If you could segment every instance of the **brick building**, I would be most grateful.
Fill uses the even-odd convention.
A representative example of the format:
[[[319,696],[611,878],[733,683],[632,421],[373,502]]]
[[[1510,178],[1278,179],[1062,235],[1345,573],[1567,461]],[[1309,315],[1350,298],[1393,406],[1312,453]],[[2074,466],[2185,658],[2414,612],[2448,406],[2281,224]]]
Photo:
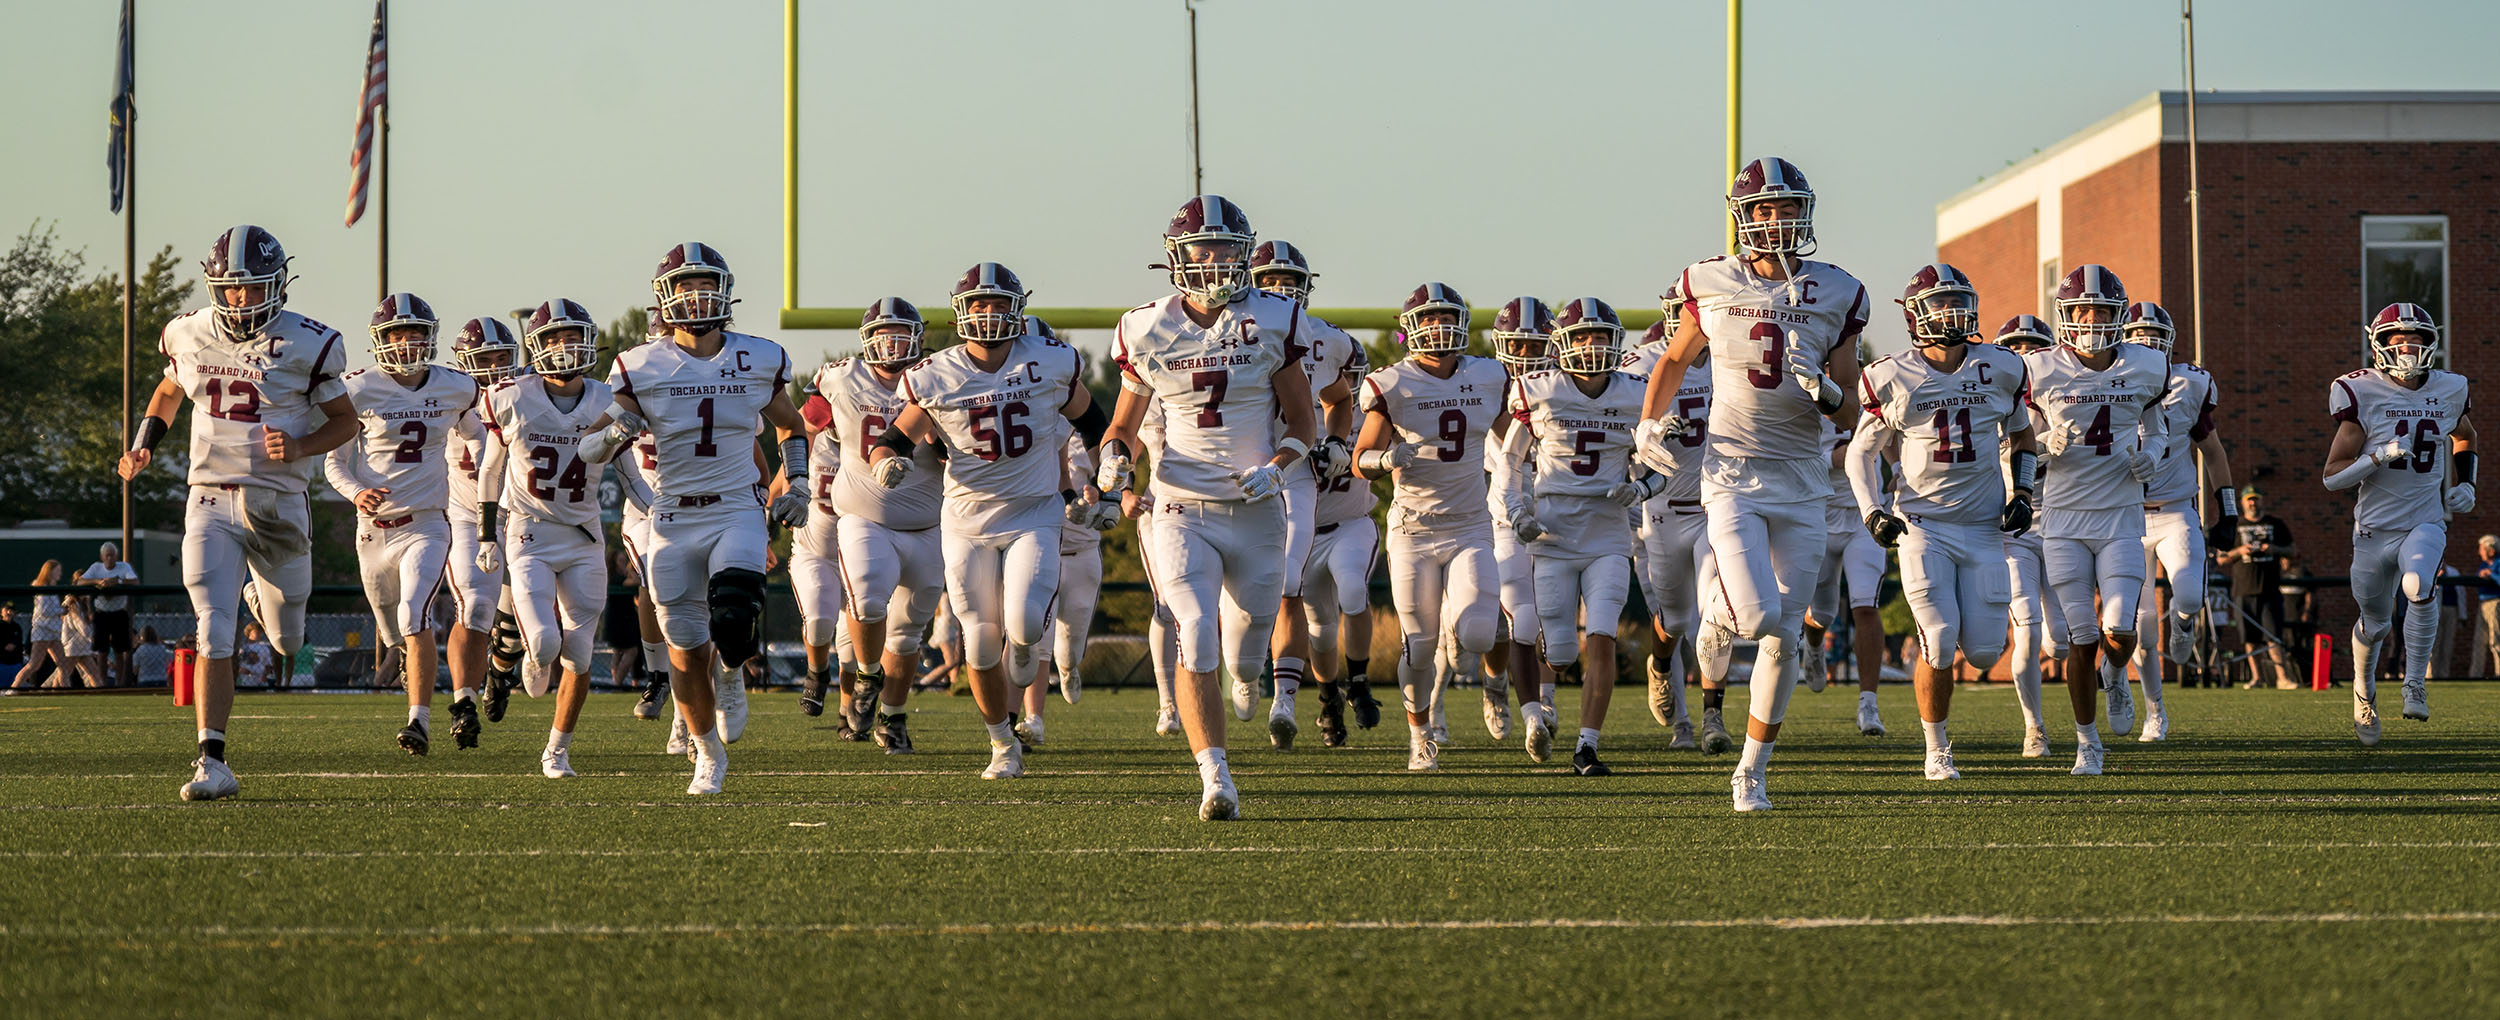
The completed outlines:
[[[2500,379],[2492,336],[2500,327],[2500,92],[2222,92],[2198,94],[2205,308],[2203,363],[2217,379],[2223,428],[2239,483],[2261,487],[2296,535],[2305,567],[2314,574],[2341,575],[2348,569],[2351,494],[2327,492],[2317,479],[2332,425],[2324,412],[2329,381],[2367,363],[2363,326],[2376,309],[2396,299],[2420,302],[2440,317],[2448,367],[2476,380]],[[2190,262],[2186,121],[2183,93],[2161,91],[1999,172],[1937,206],[1938,255],[1972,276],[1988,329],[2017,313],[2051,316],[2055,282],[2074,265],[2099,261],[2119,274],[2133,299],[2161,301],[2179,322],[2179,358],[2196,358]],[[2500,506],[2489,502],[2451,524],[2449,563],[2470,570],[2475,535],[2500,529]],[[2323,621],[2340,636],[2353,618],[2349,596],[2329,590],[2320,601]]]

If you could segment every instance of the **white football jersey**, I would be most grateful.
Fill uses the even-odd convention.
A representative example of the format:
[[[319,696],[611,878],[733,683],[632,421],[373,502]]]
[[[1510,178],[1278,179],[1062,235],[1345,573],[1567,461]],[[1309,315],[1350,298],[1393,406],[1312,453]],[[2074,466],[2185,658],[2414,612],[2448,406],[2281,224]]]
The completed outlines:
[[[830,408],[831,424],[819,434],[835,437],[821,452],[811,449],[811,470],[821,456],[828,470],[838,470],[840,478],[817,484],[830,484],[831,507],[844,515],[857,515],[895,530],[916,531],[937,526],[944,488],[945,449],[933,445],[914,448],[913,467],[900,486],[890,488],[877,481],[867,467],[867,454],[884,436],[905,405],[899,374],[890,385],[865,361],[851,357],[820,367],[812,385]]]
[[[1111,354],[1122,373],[1124,388],[1155,397],[1166,405],[1162,456],[1151,465],[1157,495],[1231,502],[1242,498],[1235,477],[1272,460],[1279,435],[1273,374],[1305,357],[1298,330],[1306,317],[1296,302],[1260,291],[1251,291],[1220,310],[1212,326],[1201,328],[1189,318],[1183,297],[1175,294],[1128,311],[1119,319]]]
[[[1062,452],[1071,484],[1080,487],[1096,477],[1097,463],[1092,452],[1085,444],[1081,435],[1071,432],[1063,443]],[[1071,522],[1064,522],[1058,551],[1063,555],[1076,555],[1099,549],[1102,534],[1088,525]]]
[[[454,520],[475,522],[479,491],[479,472],[486,440],[479,409],[473,405],[456,418],[445,446],[445,458],[448,464],[449,513]]]
[[[1323,436],[1326,431],[1325,407],[1318,393],[1332,383],[1346,377],[1352,367],[1364,360],[1359,347],[1353,338],[1334,325],[1306,313],[1297,332],[1303,355],[1301,363],[1312,394],[1312,408],[1315,431]],[[1276,416],[1273,439],[1280,443],[1287,434],[1282,411]]]
[[[558,524],[597,527],[601,513],[597,467],[581,460],[578,446],[614,403],[611,387],[594,379],[583,379],[584,391],[570,410],[560,409],[542,377],[522,376],[488,389],[482,399],[483,418],[490,434],[504,445],[505,467],[501,504],[516,515]]]
[[[1540,497],[1555,495],[1602,497],[1632,476],[1633,429],[1639,420],[1648,378],[1621,372],[1608,373],[1604,387],[1594,397],[1585,393],[1570,374],[1554,369],[1528,373],[1516,383],[1518,405],[1524,410],[1535,441],[1533,491]]]
[[[2442,496],[2448,479],[2449,436],[2470,410],[2467,378],[2445,370],[2430,370],[2419,388],[2407,389],[2376,370],[2364,369],[2340,377],[2330,386],[2328,410],[2333,419],[2357,423],[2364,431],[2363,457],[2391,440],[2403,441],[2413,453],[2409,459],[2371,471],[2360,484],[2355,510],[2355,526],[2369,531],[2401,531],[2447,519]]]
[[[1701,496],[1701,473],[1698,469],[1708,438],[1713,388],[1710,353],[1706,349],[1685,373],[1667,412],[1671,416],[1691,420],[1694,426],[1690,433],[1669,442],[1668,449],[1676,469],[1667,475],[1666,483],[1657,498],[1674,501],[1698,501]],[[1663,340],[1656,343],[1639,345],[1627,350],[1619,365],[1621,371],[1644,376],[1650,375],[1661,360],[1668,342]]]
[[[840,440],[831,429],[815,431],[809,438],[808,478],[804,495],[813,506],[809,521],[813,525],[820,517],[829,518],[839,516],[838,495],[847,466],[843,462]]]
[[[324,460],[333,487],[350,499],[366,488],[385,487],[390,491],[372,516],[387,520],[418,510],[447,511],[452,497],[450,443],[460,430],[462,420],[476,407],[480,390],[474,378],[445,366],[430,366],[417,386],[407,386],[378,368],[369,366],[348,372],[341,380],[357,413],[359,435],[331,452]]]
[[[2107,370],[2092,370],[2069,348],[2061,344],[2023,356],[2031,383],[2029,404],[2043,442],[2070,424],[2079,434],[2062,455],[2044,457],[2039,495],[2041,508],[2062,511],[2103,510],[2142,505],[2146,488],[2127,471],[2128,453],[2167,434],[2167,425],[2156,411],[2169,380],[2168,360],[2160,351],[2124,341],[2116,346],[2116,358]]]
[[[707,359],[672,341],[647,342],[618,354],[610,382],[616,394],[635,398],[648,423],[657,456],[650,480],[662,503],[685,497],[716,496],[731,502],[754,499],[757,477],[754,436],[763,408],[790,383],[789,360],[782,346],[772,341],[743,333],[724,332],[721,350]]]
[[[1333,480],[1323,480],[1318,483],[1313,519],[1315,525],[1339,523],[1370,514],[1379,502],[1370,482],[1349,471]],[[1343,437],[1350,447],[1359,436],[1363,421],[1360,408],[1364,392],[1361,384],[1368,367],[1368,357],[1358,343],[1350,348],[1350,359],[1345,371],[1353,387],[1357,410],[1352,425],[1353,433]],[[1325,428],[1324,417],[1319,424]]]
[[[646,431],[633,444],[617,454],[609,463],[616,470],[626,503],[623,511],[628,515],[640,514],[647,515],[656,496],[652,484],[657,462],[656,451],[651,437]]]
[[[1460,355],[1449,378],[1436,377],[1412,357],[1369,374],[1361,384],[1363,412],[1384,414],[1393,428],[1394,440],[1422,447],[1413,463],[1394,472],[1393,502],[1399,508],[1419,516],[1475,518],[1487,512],[1489,495],[1484,452],[1493,422],[1502,412],[1507,372],[1495,359]]]
[[[1888,428],[1899,435],[1899,460],[1892,484],[1895,511],[1957,523],[1995,522],[2007,500],[1999,464],[2005,437],[2030,425],[2024,402],[2028,389],[2027,367],[2019,354],[1992,344],[1969,344],[1959,369],[1943,370],[1914,350],[1890,354],[1867,367],[1861,379],[1866,428]]]
[[[998,372],[983,371],[972,359],[971,345],[958,345],[935,353],[906,371],[902,385],[903,398],[922,407],[947,445],[944,495],[946,500],[994,501],[1053,496],[1062,491],[1058,451],[1073,426],[1061,411],[1081,384],[1077,352],[1060,341],[1027,335],[1012,342]]]
[[[2150,504],[2195,500],[2198,487],[2192,447],[2213,431],[2213,414],[2217,407],[2216,388],[2211,376],[2202,368],[2191,363],[2173,362],[2168,386],[2159,411],[2166,424],[2166,433],[2158,442],[2147,436],[2146,449],[2154,454],[2159,462],[2154,480],[2148,484],[2146,498]]]
[[[1689,266],[1683,273],[1684,316],[1697,319],[1709,343],[1713,390],[1707,448],[1714,456],[1794,460],[1810,458],[1818,443],[1820,414],[1814,401],[1785,368],[1792,340],[1815,364],[1823,364],[1843,339],[1861,331],[1868,315],[1868,294],[1856,278],[1829,263],[1802,259],[1792,279],[1772,280],[1759,276],[1734,257],[1718,256]],[[1722,479],[1744,492],[1742,479]]]
[[[163,376],[181,386],[193,404],[188,481],[191,485],[242,485],[303,493],[320,463],[309,457],[291,464],[269,461],[263,453],[264,429],[299,437],[315,432],[326,419],[318,405],[345,394],[341,334],[325,325],[290,311],[281,311],[260,334],[236,343],[216,331],[213,310],[202,309],[171,319],[161,333],[160,350],[169,359]]]

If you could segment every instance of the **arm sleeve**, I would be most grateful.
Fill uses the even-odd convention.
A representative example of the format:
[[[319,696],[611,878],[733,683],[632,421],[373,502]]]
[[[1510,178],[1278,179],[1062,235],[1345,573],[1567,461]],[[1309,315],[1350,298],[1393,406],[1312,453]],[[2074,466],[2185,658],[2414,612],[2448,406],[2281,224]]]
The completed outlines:
[[[331,487],[352,501],[360,492],[379,486],[380,482],[372,477],[363,462],[361,429],[357,436],[333,449],[323,456],[322,467]]]
[[[1881,470],[1882,450],[1893,431],[1876,421],[1868,421],[1852,438],[1845,452],[1847,473],[1860,518],[1884,505],[1881,488]]]

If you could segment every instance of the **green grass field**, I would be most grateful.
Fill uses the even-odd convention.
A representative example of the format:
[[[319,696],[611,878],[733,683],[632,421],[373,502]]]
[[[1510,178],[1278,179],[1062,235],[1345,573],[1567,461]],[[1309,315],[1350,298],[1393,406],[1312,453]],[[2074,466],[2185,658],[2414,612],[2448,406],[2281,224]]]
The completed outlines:
[[[1357,731],[1353,749],[1241,750],[1234,759],[1247,819],[1225,826],[1196,820],[1196,778],[1180,740],[1151,735],[1152,695],[1104,692],[1049,712],[1049,739],[1020,782],[978,781],[986,754],[968,698],[924,697],[913,719],[920,755],[891,759],[797,713],[792,694],[762,696],[721,798],[685,797],[689,765],[662,753],[663,726],[630,719],[626,695],[598,696],[575,743],[576,780],[535,775],[548,707],[520,699],[481,749],[412,760],[390,745],[402,712],[386,697],[244,696],[232,731],[242,799],[206,805],[175,799],[191,751],[188,715],[160,698],[0,699],[0,1016],[271,1016],[1625,1016],[2500,1016],[2500,684],[2435,687],[2431,724],[2393,719],[2376,750],[2351,739],[2345,692],[2174,691],[2172,742],[2112,744],[2109,776],[2072,779],[2070,732],[2048,760],[2022,761],[2012,692],[1965,689],[1956,703],[1961,782],[1926,783],[1907,689],[1883,692],[1889,738],[1856,735],[1848,690],[1799,695],[1772,772],[1773,815],[1730,813],[1727,757],[1668,751],[1632,688],[1618,699],[1606,745],[1616,776],[1585,780],[1485,738],[1472,690],[1453,693],[1454,746],[1438,774],[1405,774],[1402,730]]]

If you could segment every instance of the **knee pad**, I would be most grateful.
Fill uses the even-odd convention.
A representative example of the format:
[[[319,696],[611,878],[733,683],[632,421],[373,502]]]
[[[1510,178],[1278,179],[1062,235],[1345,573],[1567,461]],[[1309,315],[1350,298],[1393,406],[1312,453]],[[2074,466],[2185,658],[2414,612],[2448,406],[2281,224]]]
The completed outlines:
[[[689,607],[660,606],[657,613],[662,636],[667,646],[676,649],[692,649],[700,647],[706,640],[705,619]]]
[[[887,618],[890,606],[890,595],[882,594],[860,595],[850,606],[850,615],[864,624],[881,623]]]
[[[1960,629],[1957,625],[1944,624],[1928,628],[1921,628],[1918,632],[1920,643],[1920,656],[1927,664],[1941,669],[1950,667],[1957,644],[1961,639]]]
[[[916,628],[904,628],[898,631],[889,628],[886,639],[885,650],[888,655],[899,655],[909,659],[918,656],[923,646],[920,631]]]
[[[1491,650],[1496,642],[1499,613],[1489,608],[1462,613],[1455,629],[1456,644],[1461,651],[1479,656]]]
[[[2351,636],[2355,642],[2360,644],[2374,646],[2383,641],[2389,634],[2393,626],[2390,620],[2362,618],[2355,621]]]
[[[2401,576],[2400,589],[2404,598],[2416,608],[2424,606],[2434,597],[2429,577],[2416,572],[2408,571]]]
[[[1179,668],[1188,673],[1204,675],[1215,673],[1219,668],[1219,636],[1209,620],[1176,623],[1172,627],[1175,633],[1179,655]]]
[[[802,637],[805,644],[811,647],[823,648],[835,644],[842,628],[839,620],[814,617],[809,617],[802,621]]]
[[[2096,626],[2077,631],[2070,628],[2067,641],[2058,649],[2061,656],[2073,648],[2095,646],[2100,642],[2102,635]]]
[[[2006,651],[2006,642],[2001,636],[1993,640],[1984,639],[1974,642],[1968,637],[1964,637],[1961,651],[1965,659],[1984,674],[2000,660]]]
[[[966,663],[973,668],[986,670],[996,668],[1002,659],[1004,642],[1003,632],[997,624],[984,622],[966,629],[965,648]]]
[[[707,593],[711,637],[721,654],[723,663],[733,666],[742,666],[760,651],[760,630],[764,612],[764,576],[758,572],[741,568],[727,568],[710,578]]]

